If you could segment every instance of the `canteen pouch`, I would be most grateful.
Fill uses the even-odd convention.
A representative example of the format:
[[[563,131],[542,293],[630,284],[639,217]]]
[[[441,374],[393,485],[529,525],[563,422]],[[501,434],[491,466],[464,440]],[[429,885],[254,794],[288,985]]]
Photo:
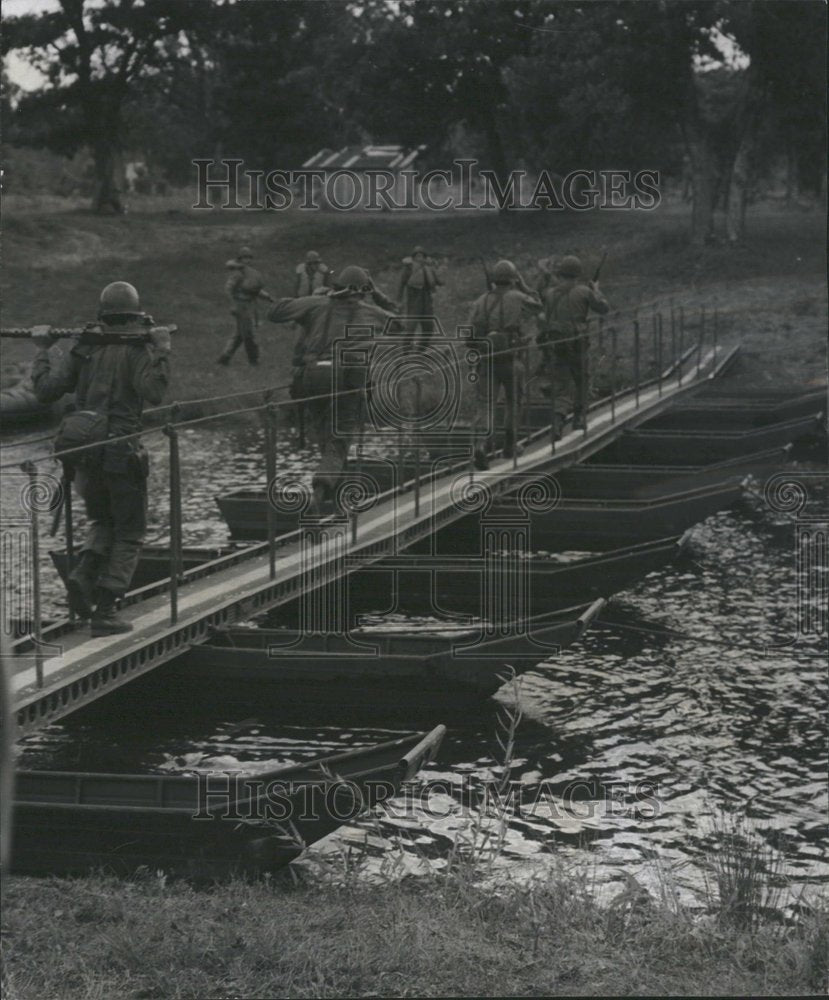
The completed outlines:
[[[63,418],[54,441],[53,448],[55,453],[97,443],[102,446],[60,459],[66,468],[72,469],[101,463],[103,456],[103,445],[108,436],[108,416],[95,411],[79,410],[68,414]]]

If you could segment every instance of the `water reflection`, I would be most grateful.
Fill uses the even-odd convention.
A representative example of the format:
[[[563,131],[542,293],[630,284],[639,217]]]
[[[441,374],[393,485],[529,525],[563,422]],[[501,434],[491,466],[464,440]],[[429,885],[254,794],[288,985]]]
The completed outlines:
[[[495,866],[528,872],[552,859],[591,859],[600,882],[611,882],[625,871],[652,883],[656,864],[674,874],[679,890],[691,900],[705,881],[700,852],[709,841],[705,827],[719,809],[746,812],[768,843],[785,851],[787,873],[795,886],[829,879],[826,774],[827,759],[825,635],[782,646],[794,636],[797,596],[793,523],[751,497],[732,510],[716,515],[695,529],[689,550],[676,563],[654,573],[611,603],[600,623],[581,642],[523,676],[521,698],[526,717],[519,727],[510,776],[537,807],[511,819],[503,832],[503,851]],[[443,857],[454,839],[468,830],[468,813],[500,773],[495,704],[443,718],[417,718],[402,703],[397,713],[313,716],[310,706],[288,706],[236,693],[236,701],[170,699],[162,670],[91,711],[73,717],[24,742],[23,766],[165,772],[234,765],[273,766],[394,738],[441,720],[451,727],[439,761],[419,775],[404,812],[358,828],[372,833],[378,858],[399,844],[414,870],[420,857]],[[262,432],[251,426],[183,436],[185,542],[217,544],[228,537],[214,501],[215,493],[262,481]],[[166,510],[166,441],[152,438],[151,519],[162,526]],[[313,457],[284,441],[279,462],[307,471]],[[678,630],[690,639],[654,633],[653,628]],[[63,597],[56,586],[47,595],[57,606]]]

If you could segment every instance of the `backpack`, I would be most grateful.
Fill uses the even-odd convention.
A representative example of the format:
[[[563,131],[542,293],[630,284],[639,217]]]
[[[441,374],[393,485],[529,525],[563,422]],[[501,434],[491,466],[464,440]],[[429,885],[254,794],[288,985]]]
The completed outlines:
[[[53,449],[56,453],[90,444],[100,443],[100,447],[95,448],[60,459],[66,471],[71,472],[79,468],[88,467],[99,464],[103,461],[103,446],[109,435],[109,415],[89,410],[81,410],[69,413],[62,420],[53,443]]]

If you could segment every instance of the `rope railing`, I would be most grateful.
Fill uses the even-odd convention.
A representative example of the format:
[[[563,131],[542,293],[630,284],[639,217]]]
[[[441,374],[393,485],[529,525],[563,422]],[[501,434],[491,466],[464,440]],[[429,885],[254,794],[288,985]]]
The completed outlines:
[[[268,488],[266,537],[270,580],[276,576],[276,553],[285,537],[277,534],[269,487],[276,481],[276,458],[280,412],[321,401],[348,396],[364,397],[371,382],[367,379],[365,384],[353,389],[336,389],[314,395],[276,401],[271,396],[288,386],[202,399],[201,403],[264,393],[265,402],[184,420],[171,420],[158,427],[148,428],[25,460],[0,464],[0,470],[23,468],[34,486],[39,463],[76,458],[103,445],[133,442],[151,434],[164,433],[169,441],[168,476],[169,483],[170,569],[168,589],[171,625],[179,618],[179,587],[188,578],[183,571],[183,534],[181,464],[178,431],[237,415],[261,412],[265,420],[263,454]],[[557,345],[583,341],[586,356],[593,344],[604,359],[606,336],[610,342],[610,409],[611,425],[617,420],[617,395],[625,385],[634,390],[637,408],[643,386],[642,375],[643,340],[638,314],[635,310],[629,336],[633,366],[629,383],[625,376],[619,382],[619,330],[603,316],[580,333],[548,341],[538,345],[543,357]],[[690,328],[681,306],[676,313],[671,309],[670,365],[666,371],[675,373],[679,387],[689,359],[696,353],[696,375],[700,373],[706,328],[704,310],[700,314],[697,338],[686,346],[685,341]],[[404,425],[411,417],[403,417],[398,432],[396,485],[384,493],[412,493],[416,517],[421,511],[421,486],[436,476],[434,468],[421,474],[420,445],[415,445],[414,475],[407,478],[405,464],[408,454],[402,439]],[[529,393],[520,393],[518,364],[511,365],[511,392],[509,421],[513,468],[517,467],[523,407],[527,405]],[[43,687],[40,575],[40,565],[33,565],[31,579],[35,590],[33,632],[37,685]],[[651,353],[658,393],[662,395],[666,344],[662,317],[653,316]],[[562,408],[557,405],[552,353],[546,355],[550,373],[550,455],[555,455],[558,417]],[[531,343],[520,341],[500,350],[487,352],[491,360],[507,356],[528,362]],[[583,432],[587,435],[589,419],[587,364],[581,366],[582,382],[578,392],[583,402]],[[33,505],[30,512],[31,554],[33,562],[38,562],[38,514]],[[74,535],[71,499],[64,505],[66,545],[74,551]],[[401,380],[414,382],[417,413],[422,403],[423,374],[413,374]],[[718,351],[718,312],[714,311],[710,334],[714,360]],[[349,511],[352,542],[356,542],[359,512],[357,503]],[[470,432],[473,444],[484,438],[477,411]],[[473,453],[450,468],[463,468],[468,460],[469,473],[473,475]],[[457,357],[444,354],[441,363],[448,369],[457,366]],[[182,404],[172,403],[155,409],[175,414]],[[365,403],[359,409],[359,439],[362,443]],[[540,374],[540,368],[531,376],[527,365],[527,383]],[[64,494],[70,493],[70,486],[64,477]],[[360,446],[357,465],[359,471],[362,454]],[[332,383],[336,366],[332,364]]]

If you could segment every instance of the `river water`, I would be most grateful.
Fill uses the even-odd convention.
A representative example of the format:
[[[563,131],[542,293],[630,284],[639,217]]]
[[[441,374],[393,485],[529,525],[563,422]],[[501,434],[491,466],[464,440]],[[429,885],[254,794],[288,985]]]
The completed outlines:
[[[631,873],[647,886],[670,882],[688,903],[700,899],[706,879],[705,851],[723,814],[745,815],[757,836],[783,855],[783,868],[793,891],[829,881],[827,814],[827,694],[826,633],[795,637],[798,594],[793,516],[772,512],[758,495],[752,494],[695,528],[685,554],[613,599],[598,624],[580,642],[522,676],[518,696],[522,711],[507,777],[522,790],[525,807],[497,827],[503,847],[493,867],[523,876],[562,862],[588,865],[597,886],[611,889]],[[422,772],[404,800],[378,821],[360,821],[309,854],[321,860],[356,839],[368,837],[367,870],[376,872],[393,854],[398,871],[442,863],[455,840],[479,837],[480,798],[503,773],[501,704],[514,714],[514,692],[509,686],[487,705],[458,710],[450,717],[411,717],[403,703],[395,713],[294,715],[274,694],[273,702],[215,699],[171,700],[162,669],[90,712],[77,714],[23,742],[20,765],[64,769],[170,772],[238,766],[258,769],[379,742],[442,722],[450,728],[437,762]],[[262,434],[255,426],[234,424],[182,432],[185,544],[216,544],[228,539],[213,498],[221,491],[262,481]],[[154,468],[151,483],[151,533],[163,540],[167,506],[165,438],[157,434],[148,441]],[[829,475],[824,467],[811,466],[811,489],[817,508],[827,509]],[[284,441],[279,466],[307,472],[313,457]],[[59,611],[63,595],[44,554],[44,599],[48,610]],[[4,511],[13,510],[20,481],[4,481]],[[32,449],[4,446],[4,463]],[[659,634],[665,627],[683,633],[682,637]]]

